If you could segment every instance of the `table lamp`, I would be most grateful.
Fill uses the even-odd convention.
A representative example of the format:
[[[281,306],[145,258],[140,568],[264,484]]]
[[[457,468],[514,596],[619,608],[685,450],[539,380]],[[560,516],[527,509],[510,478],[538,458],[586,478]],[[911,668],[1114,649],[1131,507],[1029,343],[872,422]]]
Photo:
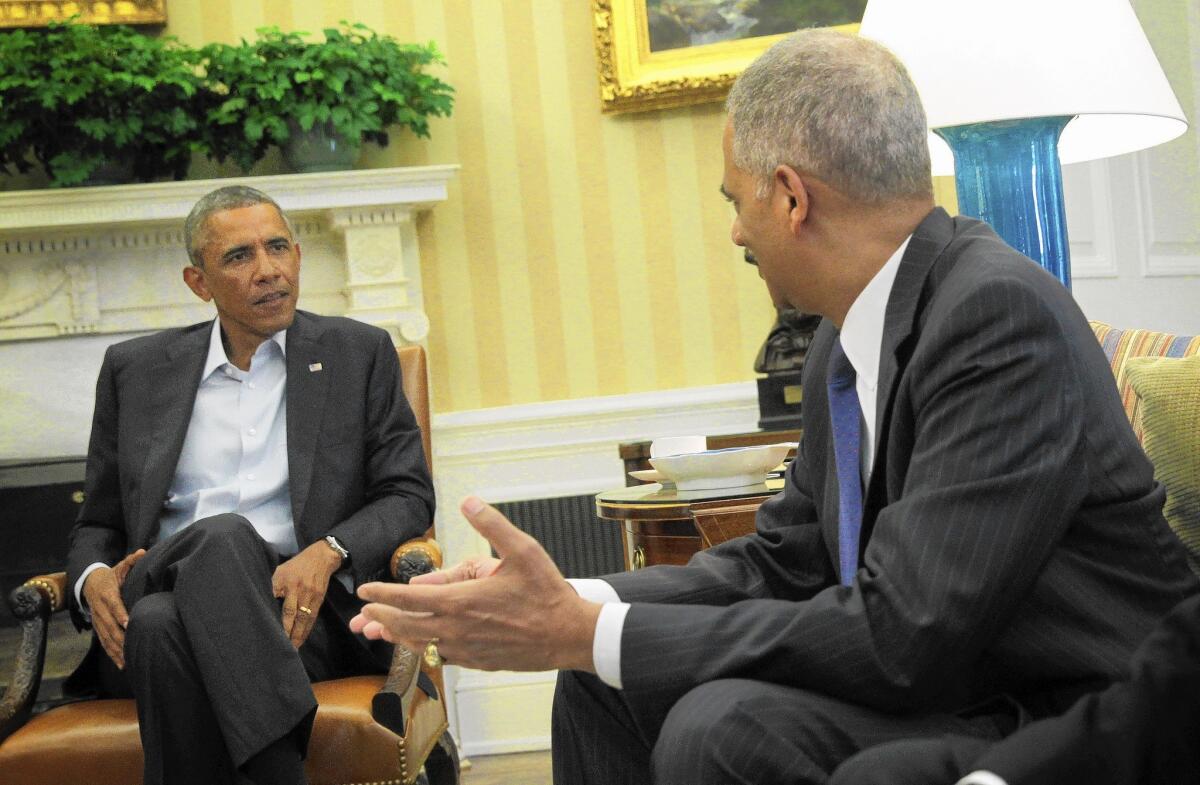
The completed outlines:
[[[904,62],[921,95],[932,131],[930,143],[934,174],[955,174],[959,212],[988,221],[1005,241],[1042,265],[1070,288],[1070,266],[1060,164],[1092,160],[1148,148],[1185,133],[1188,123],[1128,0],[868,0],[859,34],[884,44]]]

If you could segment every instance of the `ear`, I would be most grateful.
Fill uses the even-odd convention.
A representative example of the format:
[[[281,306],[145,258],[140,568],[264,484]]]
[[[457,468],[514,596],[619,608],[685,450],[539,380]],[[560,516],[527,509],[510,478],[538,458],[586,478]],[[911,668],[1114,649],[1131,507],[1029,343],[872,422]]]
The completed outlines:
[[[798,172],[790,166],[779,165],[774,172],[774,188],[783,209],[787,211],[789,226],[793,234],[798,234],[808,216],[810,202],[809,193],[805,184],[804,180]]]
[[[194,265],[190,264],[183,268],[182,274],[185,282],[195,295],[206,302],[211,301],[212,295],[207,286],[203,269]]]

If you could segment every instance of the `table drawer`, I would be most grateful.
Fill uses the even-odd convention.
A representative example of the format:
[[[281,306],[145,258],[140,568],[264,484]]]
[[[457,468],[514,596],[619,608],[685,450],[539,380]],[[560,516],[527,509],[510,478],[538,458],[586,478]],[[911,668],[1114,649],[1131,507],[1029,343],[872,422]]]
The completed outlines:
[[[626,565],[627,569],[638,569],[646,565],[669,564],[681,565],[687,563],[690,558],[704,546],[691,520],[644,521],[626,520],[625,525],[625,545]]]

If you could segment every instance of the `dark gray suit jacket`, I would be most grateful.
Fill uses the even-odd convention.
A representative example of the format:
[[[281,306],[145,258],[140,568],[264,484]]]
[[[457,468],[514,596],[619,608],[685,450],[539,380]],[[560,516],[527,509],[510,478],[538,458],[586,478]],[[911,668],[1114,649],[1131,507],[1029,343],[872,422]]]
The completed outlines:
[[[384,576],[392,550],[407,539],[422,534],[433,521],[434,495],[417,424],[401,388],[396,350],[385,331],[350,319],[318,316],[299,310],[287,334],[287,439],[291,504],[300,549],[331,533],[349,550],[355,585]],[[211,321],[114,344],[107,350],[99,376],[85,482],[86,497],[71,535],[68,563],[71,609],[78,626],[85,624],[75,605],[73,586],[84,568],[95,562],[114,564],[128,553],[155,544],[159,516],[183,446],[209,344]]]
[[[917,227],[899,267],[887,308],[878,387],[877,451],[866,495],[859,570],[853,587],[837,586],[837,490],[825,386],[826,364],[837,330],[823,322],[808,354],[803,385],[803,440],[782,492],[760,508],[756,533],[698,554],[686,567],[661,567],[607,577],[623,600],[632,602],[621,639],[622,677],[626,692],[667,702],[710,680],[737,676],[802,687],[886,711],[955,711],[999,693],[1015,695],[1036,715],[1064,709],[1073,697],[1122,675],[1133,650],[1159,616],[1197,588],[1180,545],[1160,514],[1164,495],[1125,418],[1107,361],[1067,289],[975,220],[950,217],[939,207]]]

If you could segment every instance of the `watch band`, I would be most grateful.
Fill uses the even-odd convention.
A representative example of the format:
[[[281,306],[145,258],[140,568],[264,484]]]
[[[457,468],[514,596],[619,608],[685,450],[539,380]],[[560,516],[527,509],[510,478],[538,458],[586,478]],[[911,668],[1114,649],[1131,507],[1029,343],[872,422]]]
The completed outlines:
[[[350,558],[350,554],[333,535],[326,535],[324,540],[328,546],[340,556],[343,562],[343,565],[348,562]]]

